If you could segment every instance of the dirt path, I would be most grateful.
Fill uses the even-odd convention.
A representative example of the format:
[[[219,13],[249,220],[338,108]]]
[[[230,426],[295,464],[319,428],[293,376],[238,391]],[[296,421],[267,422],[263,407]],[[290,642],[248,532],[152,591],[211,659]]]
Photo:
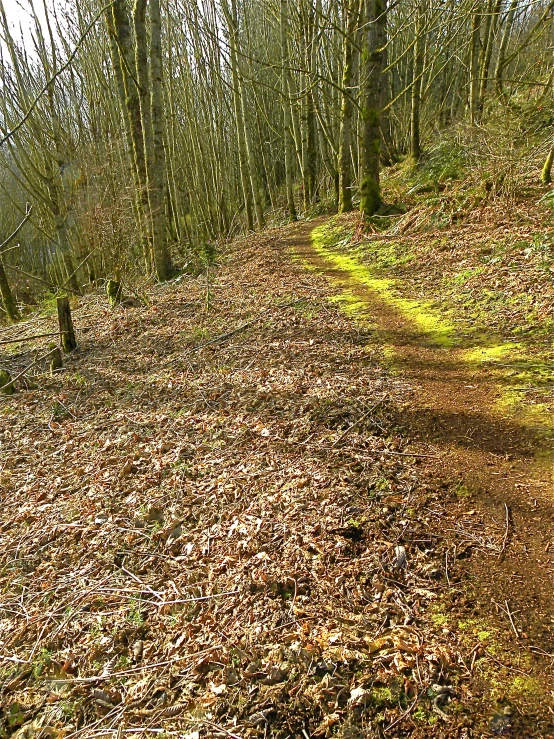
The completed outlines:
[[[491,608],[491,600],[503,604],[508,600],[510,612],[517,613],[511,626],[520,648],[531,645],[551,654],[554,650],[553,574],[554,570],[552,476],[550,464],[536,456],[543,442],[538,431],[500,414],[494,405],[500,394],[497,376],[485,368],[474,369],[461,359],[461,349],[438,346],[401,312],[388,305],[378,293],[364,286],[316,252],[311,243],[313,223],[300,226],[289,242],[299,257],[326,277],[341,291],[347,291],[366,306],[361,319],[374,326],[379,341],[392,353],[392,370],[411,383],[414,392],[398,420],[410,440],[409,447],[419,453],[435,455],[436,459],[423,458],[423,465],[428,475],[458,486],[461,494],[469,496],[472,506],[484,515],[506,525],[506,545],[502,555],[471,561],[468,574],[475,577],[481,602]]]

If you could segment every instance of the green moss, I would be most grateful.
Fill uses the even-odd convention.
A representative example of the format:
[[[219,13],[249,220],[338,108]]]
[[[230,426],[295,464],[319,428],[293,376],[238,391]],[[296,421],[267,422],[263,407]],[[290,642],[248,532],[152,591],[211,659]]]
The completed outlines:
[[[552,409],[545,403],[534,403],[531,405],[524,403],[524,398],[521,392],[510,388],[504,388],[501,395],[495,404],[496,409],[500,412],[509,414],[518,418],[523,423],[535,426],[542,426],[549,430],[549,436],[551,436],[552,430]]]
[[[458,483],[453,489],[454,494],[459,498],[463,499],[468,497],[471,495],[471,491],[468,488],[464,483]]]
[[[344,313],[352,317],[359,319],[363,319],[367,314],[367,304],[355,295],[352,291],[346,290],[328,299],[330,300],[328,301],[339,305]]]
[[[375,706],[379,708],[396,705],[396,700],[391,688],[384,686],[380,686],[371,688],[371,699]]]
[[[386,274],[400,264],[406,264],[413,260],[413,254],[397,242],[374,241],[361,244],[356,250],[350,245],[353,234],[336,219],[330,219],[327,223],[314,229],[311,235],[313,248],[326,262],[344,276],[335,278],[340,293],[330,300],[340,305],[343,312],[373,329],[377,328],[369,313],[366,300],[356,287],[368,289],[376,293],[384,304],[395,310],[421,334],[428,344],[441,348],[451,348],[459,344],[454,326],[443,315],[451,315],[458,321],[461,307],[465,310],[464,320],[472,316],[470,331],[474,344],[456,353],[456,360],[477,371],[485,365],[496,374],[499,397],[492,408],[498,413],[512,416],[522,424],[546,429],[549,435],[551,426],[550,410],[546,403],[537,402],[536,393],[548,391],[551,381],[551,364],[539,355],[531,357],[529,348],[521,341],[503,341],[499,338],[490,338],[485,328],[491,306],[500,309],[509,302],[518,301],[520,296],[507,297],[503,292],[483,290],[477,302],[467,291],[460,293],[460,287],[484,270],[479,266],[465,270],[445,282],[445,304],[440,313],[431,303],[402,297],[402,281],[392,279]],[[381,346],[384,358],[391,361],[393,373],[397,355],[396,348],[388,343]],[[527,389],[534,391],[532,396],[527,395]],[[528,330],[524,336],[528,341],[530,337]]]
[[[422,724],[426,724],[430,726],[434,726],[437,723],[438,719],[437,715],[428,711],[423,707],[419,706],[412,714],[413,719],[417,722]]]
[[[401,313],[409,320],[427,337],[436,345],[443,347],[452,347],[456,342],[454,335],[454,327],[445,321],[433,311],[428,304],[413,300],[409,300],[400,296],[394,280],[375,277],[370,269],[359,262],[355,257],[342,254],[331,248],[350,237],[342,230],[330,224],[316,228],[312,232],[312,243],[316,252],[337,268],[346,273],[352,282],[377,292],[384,302]],[[352,295],[349,300],[350,306],[355,301]],[[358,299],[359,309],[365,303]]]
[[[431,606],[431,619],[436,628],[440,628],[444,627],[448,624],[449,620],[442,603],[436,603]]]
[[[436,613],[431,616],[433,623],[437,628],[446,626],[448,623],[448,618],[445,614],[441,613]]]
[[[514,678],[510,687],[513,692],[522,695],[532,697],[541,693],[544,689],[539,682],[539,681],[532,677],[519,675]]]
[[[468,363],[479,363],[492,362],[507,358],[516,359],[520,356],[524,346],[520,343],[508,342],[507,343],[495,344],[488,346],[480,346],[471,348],[464,351],[462,355],[463,360]]]
[[[406,266],[413,262],[414,258],[414,252],[407,246],[395,241],[383,241],[364,242],[356,249],[356,253],[363,259],[371,262],[379,272]]]

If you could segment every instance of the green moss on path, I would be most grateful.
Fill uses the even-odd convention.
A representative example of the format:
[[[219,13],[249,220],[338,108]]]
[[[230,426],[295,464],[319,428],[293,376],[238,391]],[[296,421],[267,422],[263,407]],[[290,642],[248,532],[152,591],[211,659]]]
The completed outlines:
[[[373,268],[359,259],[355,250],[346,252],[353,234],[334,218],[311,230],[311,246],[316,255],[329,266],[328,277],[339,285],[340,291],[330,299],[339,304],[345,313],[362,322],[369,323],[377,332],[382,334],[382,326],[371,310],[370,301],[360,293],[360,288],[375,294],[376,302],[397,313],[405,331],[410,335],[410,343],[452,352],[448,358],[475,375],[484,369],[493,374],[498,398],[489,409],[502,415],[510,414],[521,423],[550,431],[551,419],[547,403],[536,400],[528,402],[527,390],[540,393],[548,389],[551,379],[551,368],[546,358],[534,358],[523,341],[511,341],[486,333],[486,324],[474,328],[470,336],[459,333],[461,316],[456,313],[456,304],[445,303],[441,313],[432,302],[407,297],[409,278],[393,279],[383,275],[384,265],[410,264],[416,276],[419,268],[410,252],[400,253],[394,244],[378,242],[372,244],[372,252],[377,267]],[[385,357],[393,362],[399,357],[397,347],[383,334],[382,347]],[[305,263],[308,268],[314,267],[306,259]],[[339,276],[331,276],[334,270]]]
[[[454,326],[441,318],[428,304],[402,297],[394,280],[376,277],[369,268],[357,261],[354,257],[335,252],[332,247],[345,237],[342,229],[327,224],[316,228],[312,232],[312,244],[317,254],[324,258],[334,266],[348,275],[352,282],[362,285],[376,292],[383,301],[391,307],[396,309],[436,346],[448,347],[453,346],[457,343],[454,333]],[[348,309],[350,313],[355,312],[355,303],[347,298]],[[361,307],[364,301],[358,301]]]

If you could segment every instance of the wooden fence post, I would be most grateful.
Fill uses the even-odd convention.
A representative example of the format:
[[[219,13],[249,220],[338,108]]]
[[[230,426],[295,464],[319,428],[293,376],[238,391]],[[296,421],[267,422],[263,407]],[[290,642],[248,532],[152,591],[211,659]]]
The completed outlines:
[[[61,344],[65,353],[69,353],[76,349],[77,345],[71,314],[70,306],[68,297],[57,297],[57,303],[58,317],[61,339]]]

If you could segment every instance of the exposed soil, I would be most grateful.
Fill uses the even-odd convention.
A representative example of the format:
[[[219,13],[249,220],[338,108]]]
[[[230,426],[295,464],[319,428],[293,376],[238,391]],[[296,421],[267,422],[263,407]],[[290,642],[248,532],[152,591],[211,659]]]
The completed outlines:
[[[454,353],[431,347],[373,294],[363,293],[376,328],[357,324],[327,299],[336,291],[326,277],[343,279],[310,252],[310,223],[265,233],[234,245],[211,279],[188,277],[150,291],[147,305],[109,311],[104,296],[93,295],[73,305],[80,346],[61,373],[51,376],[40,361],[18,383],[18,395],[0,398],[0,738],[129,736],[246,737],[361,739],[365,737],[552,737],[551,678],[552,631],[547,493],[540,468],[531,474],[536,441],[531,433],[490,412],[495,386],[457,366]],[[14,376],[36,356],[23,344],[17,353],[1,357]],[[44,334],[55,327],[47,316],[5,333]],[[318,266],[320,275],[290,261],[290,247]],[[385,337],[400,357],[391,365],[382,354]],[[514,587],[517,577],[526,578],[527,589]]]

